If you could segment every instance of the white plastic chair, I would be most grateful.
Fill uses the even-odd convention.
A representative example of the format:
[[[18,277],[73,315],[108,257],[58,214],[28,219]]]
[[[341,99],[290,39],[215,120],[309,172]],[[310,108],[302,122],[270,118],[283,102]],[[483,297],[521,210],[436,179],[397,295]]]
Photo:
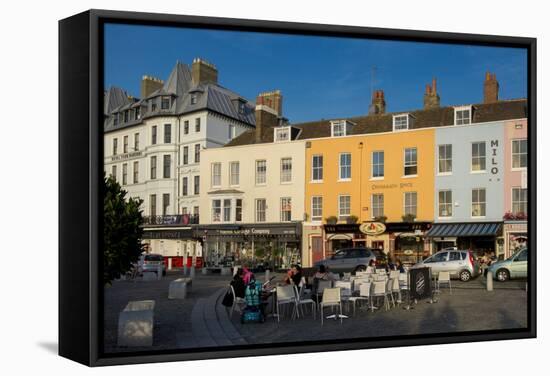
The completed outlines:
[[[303,298],[302,293],[303,295],[304,285],[299,288],[296,286],[294,286],[295,293],[296,297],[297,307],[297,312],[298,318],[300,313],[301,311],[302,313],[302,316],[304,316],[303,311],[302,311],[301,310],[301,306],[304,305],[311,305],[313,317],[314,321],[316,317],[316,303],[313,299],[309,298]]]
[[[340,296],[341,291],[340,288],[325,288],[323,292],[323,297],[320,306],[321,323],[323,326],[323,322],[324,308],[327,307],[339,307],[339,312],[340,322],[342,325],[343,319],[342,313],[341,294]]]
[[[280,322],[280,306],[283,305],[294,304],[293,310],[292,317],[293,320],[297,314],[297,304],[296,296],[294,290],[294,286],[290,285],[284,286],[276,286],[276,304],[277,318]]]
[[[317,302],[318,305],[319,301],[319,297],[323,294],[325,288],[331,288],[332,286],[332,281],[328,280],[317,280],[318,284],[316,293],[315,298]]]
[[[400,273],[398,270],[391,270],[389,276],[390,279],[398,278]]]
[[[367,282],[366,282],[359,284],[359,296],[353,296],[349,298],[349,302],[353,302],[353,314],[355,317],[356,309],[356,305],[357,301],[366,300],[367,304],[370,299],[371,295],[371,283]]]
[[[349,272],[345,272],[344,271],[342,280],[346,281],[350,281],[351,275],[351,273]]]
[[[446,271],[441,271],[443,272],[439,272],[437,280],[437,289],[440,290],[440,286],[443,284],[444,285],[448,285],[451,296],[452,294],[452,287],[451,283],[450,272]]]
[[[376,281],[374,282],[373,283],[373,288],[372,297],[375,298],[379,298],[383,296],[385,309],[388,310],[388,306],[387,289],[387,283],[384,281]],[[373,300],[371,300],[371,309],[374,310],[375,308],[373,305]]]
[[[335,281],[334,286],[341,289],[341,298],[342,302],[349,302],[349,299],[352,295],[352,283],[348,281]]]
[[[235,293],[234,287],[230,284],[230,289],[233,296],[233,303],[230,310],[230,319],[232,318],[233,312],[236,307],[239,312],[241,312],[242,310],[241,306],[245,306],[247,301],[243,298],[237,297]]]

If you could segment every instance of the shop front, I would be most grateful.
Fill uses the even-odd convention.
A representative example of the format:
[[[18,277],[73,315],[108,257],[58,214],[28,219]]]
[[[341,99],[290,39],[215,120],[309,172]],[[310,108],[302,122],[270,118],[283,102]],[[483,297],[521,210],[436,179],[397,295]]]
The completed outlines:
[[[502,258],[508,258],[513,254],[519,249],[524,247],[528,245],[528,225],[526,220],[515,220],[511,221],[505,221],[503,225],[503,251]]]
[[[201,225],[195,231],[195,236],[201,238],[205,250],[204,255],[206,266],[216,267],[220,266],[247,265],[252,267],[263,266],[268,266],[272,268],[286,268],[293,264],[301,264],[301,223],[294,223],[253,224],[231,225]]]
[[[174,268],[180,268],[185,265],[190,266],[195,264],[202,254],[202,248],[199,240],[193,237],[193,231],[190,226],[185,228],[144,228],[144,232],[142,238],[142,242],[147,249],[147,253],[159,254],[163,256],[166,264]]]
[[[324,234],[324,258],[330,258],[337,251],[344,248],[359,247],[366,247],[366,239],[364,234],[359,231],[359,224],[326,224],[323,226]]]
[[[453,247],[460,249],[467,249],[473,251],[475,257],[481,257],[486,254],[492,254],[498,256],[504,253],[502,242],[499,238],[502,232],[502,222],[474,222],[470,223],[440,223],[434,224],[430,230],[425,235],[433,241],[434,251],[438,251],[446,248]]]

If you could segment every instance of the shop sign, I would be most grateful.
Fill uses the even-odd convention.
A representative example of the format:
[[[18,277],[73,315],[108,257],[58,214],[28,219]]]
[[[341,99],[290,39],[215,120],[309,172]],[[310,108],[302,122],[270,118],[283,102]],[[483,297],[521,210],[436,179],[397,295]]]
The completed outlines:
[[[403,254],[409,256],[414,254],[414,251],[410,249],[406,249],[408,250],[404,250]]]
[[[414,268],[409,271],[410,284],[409,291],[411,299],[420,299],[427,298],[431,297],[431,275],[429,267],[424,267],[422,268]]]
[[[385,232],[386,231],[386,227],[383,223],[379,222],[367,222],[369,223],[364,223],[360,225],[359,230],[363,233],[367,235],[379,235]]]
[[[357,224],[325,224],[324,227],[326,233],[354,233],[358,231],[359,229],[359,225]]]
[[[129,153],[116,155],[111,157],[111,161],[117,161],[135,158],[137,157],[141,157],[142,156],[142,152],[140,151],[134,151],[136,152],[131,152]]]
[[[192,230],[164,230],[162,231],[144,231],[142,238],[145,239],[192,239]]]
[[[222,229],[208,230],[208,236],[239,236],[270,235],[296,235],[297,233],[296,228],[291,227],[283,228],[262,228],[250,227],[248,228],[226,229]]]

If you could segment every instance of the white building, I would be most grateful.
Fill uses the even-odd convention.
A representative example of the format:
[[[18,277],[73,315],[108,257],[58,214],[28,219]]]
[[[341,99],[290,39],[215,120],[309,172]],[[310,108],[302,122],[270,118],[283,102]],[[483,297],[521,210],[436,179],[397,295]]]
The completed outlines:
[[[219,85],[217,80],[218,72],[214,66],[201,59],[194,59],[191,69],[178,61],[166,82],[145,75],[142,80],[140,100],[129,97],[122,89],[112,88],[105,93],[104,150],[104,166],[106,173],[115,177],[131,197],[140,197],[143,201],[143,212],[146,224],[146,238],[150,239],[151,251],[169,256],[183,256],[196,253],[191,225],[199,223],[200,165],[201,154],[203,150],[222,146],[244,131],[255,128],[254,105],[235,93]]]
[[[235,143],[221,148],[206,150],[201,157],[200,173],[203,186],[200,197],[200,212],[201,224],[199,228],[207,247],[205,257],[208,262],[216,264],[224,256],[234,256],[239,263],[252,263],[277,249],[280,253],[279,263],[286,265],[300,260],[301,223],[304,215],[305,141],[295,140],[300,130],[281,122],[280,112],[264,104],[256,106],[256,130],[248,132],[237,139]],[[257,103],[267,102],[276,108],[281,96],[278,92],[265,93],[259,97]]]

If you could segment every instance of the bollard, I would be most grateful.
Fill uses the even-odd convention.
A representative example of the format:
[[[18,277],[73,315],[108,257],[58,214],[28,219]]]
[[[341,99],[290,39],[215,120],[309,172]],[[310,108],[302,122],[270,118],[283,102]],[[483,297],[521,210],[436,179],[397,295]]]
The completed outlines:
[[[186,264],[184,264],[183,267],[183,274],[186,275],[187,275],[188,271],[188,268]]]
[[[486,283],[487,291],[493,291],[493,276],[491,271],[487,271],[486,278]]]
[[[190,269],[190,278],[194,279],[195,277],[195,267],[192,266]]]
[[[265,280],[266,282],[269,281],[270,276],[270,272],[269,269],[266,269],[265,274]]]
[[[168,258],[168,270],[172,270],[172,258]]]
[[[163,272],[162,274],[163,269],[163,265],[162,264],[157,266],[157,279],[160,280],[161,280],[163,275],[162,276]]]

